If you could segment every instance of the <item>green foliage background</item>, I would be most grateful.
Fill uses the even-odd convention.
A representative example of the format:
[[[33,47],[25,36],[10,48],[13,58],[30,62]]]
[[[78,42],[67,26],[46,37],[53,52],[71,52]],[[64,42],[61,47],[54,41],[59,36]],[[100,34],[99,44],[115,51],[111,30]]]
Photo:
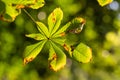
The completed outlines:
[[[75,34],[71,35],[71,37],[74,37],[74,41],[79,42],[83,42],[90,46],[93,52],[93,57],[90,63],[85,64],[79,63],[75,61],[68,58],[67,63],[67,64],[64,68],[57,72],[54,72],[49,69],[47,60],[48,56],[46,49],[46,47],[42,52],[42,53],[37,56],[35,60],[24,66],[23,63],[23,52],[26,46],[30,44],[36,43],[36,41],[32,39],[28,38],[25,37],[25,34],[34,33],[38,32],[36,28],[36,26],[30,18],[25,14],[23,10],[21,14],[17,17],[15,21],[11,23],[0,21],[0,80],[120,80],[120,57],[119,59],[120,53],[120,6],[119,9],[115,10],[110,7],[111,4],[103,7],[100,6],[96,0],[45,0],[46,4],[41,8],[37,10],[30,9],[26,9],[36,20],[40,20],[38,18],[38,14],[39,12],[43,12],[45,13],[47,17],[41,21],[45,23],[47,22],[47,18],[50,13],[57,7],[59,7],[63,10],[64,16],[64,18],[62,22],[63,25],[67,22],[78,16],[84,17],[86,19],[86,23],[83,30],[80,34],[77,34],[77,38]],[[115,1],[120,5],[120,0],[113,0]]]

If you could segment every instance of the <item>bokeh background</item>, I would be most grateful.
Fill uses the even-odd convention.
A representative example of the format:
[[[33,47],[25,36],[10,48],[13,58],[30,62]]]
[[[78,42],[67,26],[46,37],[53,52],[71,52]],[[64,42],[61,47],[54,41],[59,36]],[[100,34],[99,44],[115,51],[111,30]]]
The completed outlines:
[[[45,0],[46,3],[45,6],[37,10],[30,9],[26,9],[36,21],[37,20],[44,22],[46,25],[47,23],[47,18],[50,13],[57,7],[60,7],[63,11],[64,15],[64,19],[62,21],[62,25],[63,25],[69,21],[76,17],[82,17],[86,19],[86,23],[82,32],[78,35],[77,34],[78,38],[79,41],[84,43],[91,47],[93,53],[93,57],[91,61],[90,62],[85,64],[76,62],[77,61],[72,60],[69,58],[67,59],[67,63],[65,67],[57,72],[55,72],[49,69],[48,65],[47,56],[44,52],[39,54],[33,61],[26,65],[23,65],[23,52],[26,46],[35,43],[36,41],[32,39],[28,38],[25,37],[25,34],[32,33],[37,33],[36,25],[34,23],[24,11],[22,9],[22,13],[18,16],[14,22],[8,22],[0,21],[0,80],[120,80],[120,0],[115,0],[110,4],[103,7],[102,7],[98,4],[97,0]]]

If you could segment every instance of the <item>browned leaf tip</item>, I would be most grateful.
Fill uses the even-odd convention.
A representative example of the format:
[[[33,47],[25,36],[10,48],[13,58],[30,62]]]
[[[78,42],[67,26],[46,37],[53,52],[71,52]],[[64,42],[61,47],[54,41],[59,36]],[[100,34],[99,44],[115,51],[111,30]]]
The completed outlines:
[[[69,49],[65,43],[63,46],[66,51],[69,51]]]
[[[82,19],[81,23],[84,24],[86,23],[86,20],[84,19]]]
[[[49,68],[54,71],[56,72],[63,68],[65,67],[63,66],[59,68],[55,69],[50,65],[49,64]]]
[[[59,36],[65,36],[65,32],[63,32],[59,34],[61,35]]]
[[[24,65],[28,64],[27,63],[32,61],[33,60],[32,56],[31,58],[27,58],[29,59],[25,58],[23,62],[24,62]]]
[[[20,4],[21,5],[17,5],[16,8],[18,9],[25,8],[25,6]]]
[[[55,55],[54,53],[52,57],[49,61],[49,63],[52,61],[57,59],[57,57],[56,52]]]
[[[56,72],[58,71],[58,69],[54,69],[51,65],[49,65],[49,69],[50,69]]]
[[[54,69],[51,64],[51,62],[55,60],[56,62],[57,58],[57,56],[55,52],[52,57],[49,61],[49,68],[54,71],[57,72],[57,69]]]
[[[4,18],[4,15],[0,15],[0,20],[7,22],[11,22],[15,20],[15,17],[13,17],[10,19],[8,19]]]

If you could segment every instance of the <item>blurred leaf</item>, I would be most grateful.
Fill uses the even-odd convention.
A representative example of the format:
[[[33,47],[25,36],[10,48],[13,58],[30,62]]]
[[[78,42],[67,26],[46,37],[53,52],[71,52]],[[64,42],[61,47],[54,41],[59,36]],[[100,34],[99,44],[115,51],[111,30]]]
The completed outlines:
[[[0,2],[0,15],[4,12],[5,8],[5,4],[1,1]]]
[[[104,6],[112,2],[114,0],[97,0],[100,5],[103,6]]]
[[[37,9],[43,6],[44,6],[45,3],[44,0],[35,0],[35,3],[34,4],[30,6],[30,8],[35,9]]]
[[[63,13],[61,9],[59,8],[57,8],[49,15],[48,20],[49,31],[51,35],[55,33],[58,29],[61,23],[61,21],[63,17]]]
[[[67,32],[74,33],[80,33],[81,32],[86,21],[84,21],[86,20],[80,17],[76,17],[78,18],[74,18],[71,22],[70,28],[72,28]]]
[[[24,36],[31,38],[32,38],[36,40],[43,40],[47,38],[43,35],[39,33],[36,34],[28,34]]]
[[[33,9],[37,9],[45,5],[43,4],[45,3],[44,0],[1,0],[4,2],[8,4],[11,4],[12,6],[16,6],[17,10],[18,9],[26,7],[29,7]]]
[[[34,0],[2,0],[3,2],[13,4],[20,4],[25,5],[29,4],[34,3]]]
[[[24,64],[26,64],[31,61],[39,54],[43,47],[46,42],[46,40],[44,41],[42,41],[32,45],[26,47],[25,51],[24,52],[25,56],[24,60]]]
[[[13,4],[9,4],[5,3],[6,5],[5,9],[7,10],[5,10],[6,12],[5,16],[4,14],[3,16],[4,18],[9,21],[14,21],[17,15],[18,16],[21,12],[21,10],[20,9],[16,9],[16,7],[14,6],[11,5]],[[9,15],[11,18],[7,17],[6,18],[6,14]]]
[[[38,22],[37,20],[36,24],[39,25],[37,27],[40,32],[44,35],[48,37],[49,37],[49,34],[48,29],[42,22]]]
[[[73,54],[73,58],[79,62],[86,63],[90,61],[92,57],[92,52],[90,48],[86,45],[82,43],[81,43],[74,49]]]
[[[34,0],[0,0],[5,3],[5,10],[3,11],[5,11],[2,15],[2,20],[9,21],[14,21],[17,15],[18,16],[21,12],[21,8],[29,7],[30,8],[37,9],[43,6],[44,4],[44,0],[36,0],[38,1]],[[9,17],[6,17],[7,14]]]
[[[79,40],[79,39],[78,35],[70,33],[66,35],[66,39],[65,43],[69,45],[73,45],[78,44]]]
[[[49,59],[50,68],[55,71],[57,71],[65,66],[66,62],[66,56],[64,52],[58,47],[57,46],[57,45],[52,42],[51,41],[50,48],[49,52],[50,50],[49,55],[48,61]]]

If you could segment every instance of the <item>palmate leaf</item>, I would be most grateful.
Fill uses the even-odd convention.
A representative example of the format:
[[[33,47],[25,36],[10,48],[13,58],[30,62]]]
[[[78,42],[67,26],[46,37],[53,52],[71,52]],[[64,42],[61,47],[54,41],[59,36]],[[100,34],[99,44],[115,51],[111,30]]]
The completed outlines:
[[[27,46],[24,52],[25,56],[24,60],[24,64],[26,64],[31,61],[39,54],[43,47],[46,42],[46,40],[42,41],[41,41],[35,44]]]
[[[92,57],[92,52],[90,48],[86,45],[82,43],[80,43],[74,50],[72,56],[75,60],[79,62],[86,63],[90,61]]]
[[[18,8],[29,7],[33,9],[37,9],[43,6],[44,6],[45,3],[44,0],[1,0],[4,2],[8,4],[12,4],[12,5],[16,6],[17,10]],[[24,7],[19,7],[22,6]]]
[[[100,5],[103,6],[104,6],[112,2],[114,0],[97,0]]]
[[[44,0],[35,0],[35,3],[32,5],[30,5],[30,8],[35,9],[37,9],[43,6],[44,6],[45,3]]]
[[[43,35],[39,33],[35,33],[37,34],[28,34],[24,36],[31,38],[32,38],[36,40],[43,40],[47,38]]]
[[[20,9],[16,9],[16,7],[14,6],[12,6],[12,4],[7,5],[7,3],[5,9],[6,9],[5,12],[6,10],[5,14],[2,14],[3,18],[3,20],[10,21],[14,21],[17,15],[18,16],[21,12],[21,10]]]
[[[18,16],[21,12],[21,8],[23,8],[28,7],[33,9],[37,9],[45,5],[43,4],[45,3],[44,0],[2,0],[0,1],[4,2],[5,6],[5,10],[3,11],[5,11],[2,15],[2,17],[3,15],[2,20],[9,21],[14,21],[17,15]],[[6,17],[6,15],[7,15],[7,16]]]
[[[50,34],[53,35],[58,29],[60,27],[61,21],[63,18],[63,13],[61,9],[60,8],[57,8],[49,15],[48,20],[48,25]]]
[[[11,15],[11,21],[15,20],[16,16],[18,16],[21,12],[21,10],[20,9],[16,10],[16,7],[14,7],[10,5],[6,5],[6,15],[7,13],[10,17]]]
[[[55,70],[53,71],[57,71],[65,66],[66,62],[66,56],[64,52],[55,44],[52,42],[51,41],[49,52],[49,59],[48,57],[50,69]]]
[[[46,43],[45,47],[43,48],[48,48],[49,46],[49,58],[48,58],[50,69],[55,70],[53,71],[58,71],[60,69],[65,66],[66,62],[66,56],[64,52],[62,50],[60,46],[63,46],[66,51],[68,51],[70,57],[73,58],[79,62],[81,62],[85,63],[89,62],[92,56],[92,53],[90,48],[81,42],[76,48],[72,46],[77,43],[78,38],[76,34],[74,33],[80,33],[83,28],[84,24],[85,24],[85,20],[84,19],[80,17],[81,18],[76,18],[72,20],[73,21],[67,23],[67,24],[60,28],[59,27],[61,23],[61,21],[63,17],[63,13],[61,9],[59,8],[57,8],[49,15],[48,20],[48,27],[47,27],[41,22],[36,21],[37,27],[40,33],[34,34],[30,34],[26,35],[27,37],[32,38],[36,40],[40,40],[40,42],[26,47],[25,51],[26,55],[25,59],[24,60],[24,64],[25,64],[33,60],[39,53],[42,49],[45,43]],[[68,26],[72,27],[73,28],[69,30]],[[74,34],[71,34],[72,33]]]
[[[33,0],[2,0],[3,2],[13,4],[18,4],[21,5],[19,4],[24,5],[30,4],[36,2]]]

